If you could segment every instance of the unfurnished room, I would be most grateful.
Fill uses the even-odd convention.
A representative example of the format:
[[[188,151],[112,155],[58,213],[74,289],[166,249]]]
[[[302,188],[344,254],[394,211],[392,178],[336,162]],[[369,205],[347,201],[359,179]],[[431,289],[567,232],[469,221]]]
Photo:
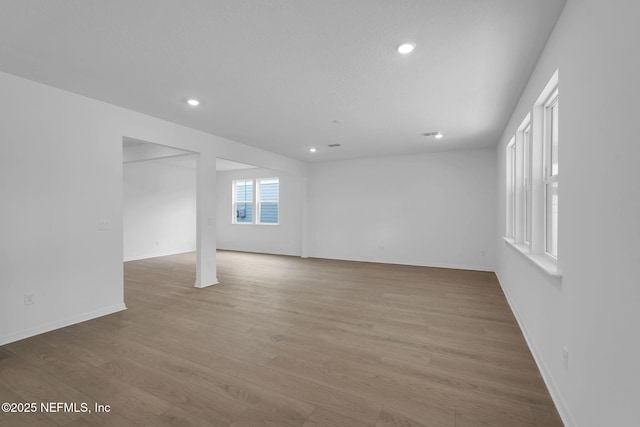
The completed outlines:
[[[640,425],[640,174],[636,122],[640,112],[640,3],[627,0],[0,0],[0,426],[441,427],[624,427]]]

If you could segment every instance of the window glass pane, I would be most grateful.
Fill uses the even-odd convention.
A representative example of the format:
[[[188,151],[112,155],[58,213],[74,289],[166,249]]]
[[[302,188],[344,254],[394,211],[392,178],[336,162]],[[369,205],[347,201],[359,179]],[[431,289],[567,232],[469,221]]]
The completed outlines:
[[[514,145],[513,140],[506,146],[506,220],[506,237],[514,237],[514,189],[513,185],[514,177]]]
[[[524,180],[523,185],[528,186],[530,185],[530,127],[527,127],[523,134],[523,160]]]
[[[551,106],[550,116],[551,126],[550,142],[551,168],[551,175],[555,175],[558,174],[558,115],[559,105],[557,100],[554,105]]]
[[[510,191],[507,195],[507,227],[506,234],[507,232],[507,237],[513,237],[513,221],[511,212],[512,206],[512,194]]]
[[[236,181],[236,186],[235,190],[236,194],[235,194],[237,202],[253,202],[253,181]]]
[[[260,201],[277,201],[279,198],[279,183],[277,179],[272,179],[268,180],[260,180]]]
[[[260,223],[265,224],[278,224],[278,203],[273,203],[267,202],[260,205]]]
[[[515,238],[516,218],[516,197],[515,193],[516,191],[516,148],[515,143],[511,146],[511,166],[512,164],[511,173],[511,219],[512,223],[511,228],[511,237]]]
[[[239,202],[235,204],[236,218],[236,223],[253,223],[253,203]]]
[[[279,198],[279,178],[273,178],[271,179],[262,179],[258,181],[259,189],[259,214],[258,223],[263,224],[278,224],[278,212],[279,208],[278,204]]]
[[[524,232],[523,239],[524,243],[529,244],[530,242],[531,231],[530,198],[531,179],[530,160],[530,130],[531,128],[529,124],[523,131],[523,175],[522,179],[523,193],[523,212]]]
[[[531,228],[530,224],[531,222],[530,213],[529,191],[525,186],[524,196],[524,242],[528,244],[530,243]]]
[[[557,257],[558,229],[558,182],[553,182],[546,185],[546,252],[552,256]]]

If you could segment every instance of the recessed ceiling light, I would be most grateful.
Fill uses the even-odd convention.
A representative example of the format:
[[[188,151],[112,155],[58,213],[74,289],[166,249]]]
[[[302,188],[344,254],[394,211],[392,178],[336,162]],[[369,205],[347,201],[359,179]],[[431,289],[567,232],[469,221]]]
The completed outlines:
[[[200,103],[201,102],[196,99],[191,99],[187,100],[187,102],[190,106],[194,106],[194,107],[199,105]]]
[[[443,137],[444,135],[440,132],[428,132],[422,134],[423,136],[428,137],[432,136],[438,139],[444,138]]]
[[[410,53],[414,50],[416,45],[412,43],[404,43],[400,45],[399,45],[397,49],[398,52],[402,54],[406,54]]]
[[[309,148],[309,152],[314,153],[318,150],[316,148],[312,147],[313,148]]]

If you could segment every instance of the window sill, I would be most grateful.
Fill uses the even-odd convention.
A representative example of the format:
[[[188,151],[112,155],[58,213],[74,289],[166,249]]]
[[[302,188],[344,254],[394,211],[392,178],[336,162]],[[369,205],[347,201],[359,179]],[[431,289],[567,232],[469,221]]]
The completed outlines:
[[[541,255],[537,254],[531,254],[529,247],[524,245],[515,243],[513,239],[507,237],[503,237],[504,241],[518,252],[522,254],[527,260],[550,276],[557,278],[561,278],[562,274],[557,264]]]
[[[231,225],[242,225],[255,226],[259,226],[276,227],[281,225],[278,222],[277,224],[263,223],[258,224],[254,223],[233,223],[232,221]]]

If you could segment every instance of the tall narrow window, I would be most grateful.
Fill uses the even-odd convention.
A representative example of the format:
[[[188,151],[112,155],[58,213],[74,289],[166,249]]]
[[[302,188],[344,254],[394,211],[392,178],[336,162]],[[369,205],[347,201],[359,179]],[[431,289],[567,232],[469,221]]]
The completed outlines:
[[[544,106],[544,119],[545,123],[544,146],[544,177],[545,199],[545,253],[556,260],[558,253],[558,191],[559,187],[558,176],[559,171],[558,156],[558,114],[559,110],[558,91],[556,88],[548,99]]]
[[[535,102],[532,109],[526,116],[506,146],[506,230],[505,241],[553,277],[561,277],[561,268],[558,256],[559,228],[558,203],[559,197],[559,162],[558,155],[559,133],[558,71],[557,69]]]
[[[268,179],[261,179],[257,180],[258,184],[258,224],[279,224],[279,178],[270,178]]]
[[[233,182],[234,212],[234,223],[253,223],[253,180],[238,180]]]
[[[506,208],[507,226],[506,235],[511,238],[515,238],[516,214],[516,174],[515,170],[516,162],[516,152],[515,139],[513,138],[507,146],[506,154],[507,156],[506,162],[507,168],[507,179],[506,186],[507,190],[506,199]]]
[[[522,155],[523,165],[522,169],[523,173],[522,179],[523,193],[523,206],[524,224],[523,240],[525,244],[530,245],[531,241],[532,220],[531,201],[532,203],[531,182],[531,125],[529,122],[522,131],[523,145],[523,153]]]

